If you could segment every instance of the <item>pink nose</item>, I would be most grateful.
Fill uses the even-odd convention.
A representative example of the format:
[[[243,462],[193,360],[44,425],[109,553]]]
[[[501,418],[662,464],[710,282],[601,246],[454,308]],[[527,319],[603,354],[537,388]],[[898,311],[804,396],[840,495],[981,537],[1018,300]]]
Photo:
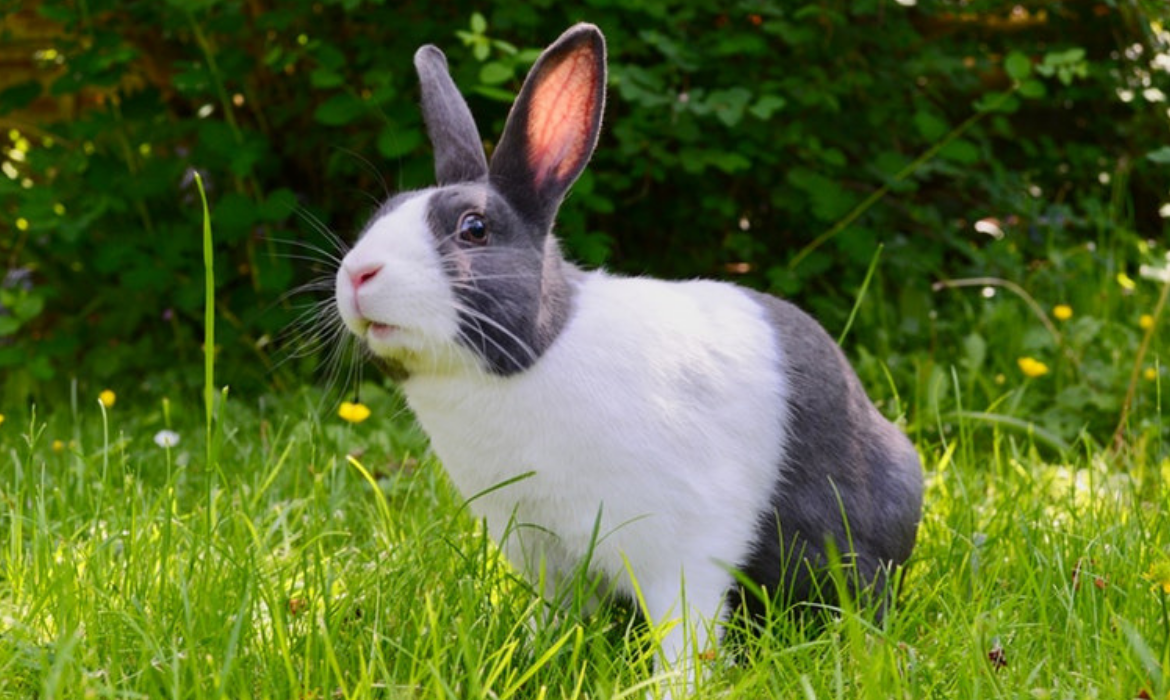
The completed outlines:
[[[355,290],[376,276],[382,268],[382,264],[370,264],[354,270],[346,271]]]

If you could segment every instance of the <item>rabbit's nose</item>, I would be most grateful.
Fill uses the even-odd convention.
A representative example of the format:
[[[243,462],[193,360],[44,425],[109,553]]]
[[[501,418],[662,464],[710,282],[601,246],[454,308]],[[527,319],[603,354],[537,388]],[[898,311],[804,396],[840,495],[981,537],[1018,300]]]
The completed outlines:
[[[347,270],[348,275],[355,290],[376,276],[382,268],[382,264],[374,263],[355,269]]]

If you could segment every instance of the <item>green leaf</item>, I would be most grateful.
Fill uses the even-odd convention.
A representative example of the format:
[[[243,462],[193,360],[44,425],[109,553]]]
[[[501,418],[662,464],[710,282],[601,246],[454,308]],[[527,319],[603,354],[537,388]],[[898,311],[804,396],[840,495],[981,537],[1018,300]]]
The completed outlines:
[[[512,56],[518,54],[518,49],[511,43],[499,39],[490,41],[493,46],[502,53]]]
[[[1028,56],[1018,51],[1012,51],[1007,56],[1004,62],[1004,68],[1008,75],[1016,82],[1020,82],[1029,77],[1032,69],[1031,61]]]
[[[719,90],[711,92],[706,102],[719,120],[729,127],[733,127],[741,121],[746,107],[751,97],[751,92],[741,86],[724,90]]]
[[[949,125],[943,120],[928,111],[920,110],[915,112],[913,119],[915,126],[921,135],[928,141],[936,141],[942,138],[949,130]]]
[[[1036,99],[1043,98],[1047,93],[1044,83],[1036,79],[1027,79],[1020,83],[1018,93],[1022,96],[1029,99]]]
[[[978,100],[973,105],[976,110],[981,112],[1012,113],[1018,109],[1019,105],[1019,101],[1015,96],[1008,93],[990,92],[984,95]]]
[[[512,103],[515,99],[516,95],[512,92],[504,89],[482,85],[472,88],[473,92],[492,100],[505,103]]]
[[[761,120],[767,121],[772,115],[786,106],[787,102],[783,97],[776,95],[764,95],[759,98],[748,110],[752,115]]]
[[[471,15],[470,22],[470,28],[474,34],[481,35],[487,30],[487,23],[485,18],[480,12],[475,12]]]
[[[838,149],[830,147],[817,151],[820,161],[826,164],[837,167],[844,167],[847,163],[847,159],[844,153]]]
[[[856,197],[851,193],[843,189],[839,183],[807,168],[795,167],[788,172],[787,179],[790,184],[806,193],[813,215],[819,220],[825,222],[835,222],[849,212],[856,203]]]
[[[31,320],[40,314],[44,307],[45,301],[43,297],[38,294],[32,293],[24,293],[18,297],[15,304],[10,308],[16,317],[25,321]]]
[[[964,165],[969,165],[978,162],[980,158],[980,151],[972,142],[961,139],[957,139],[947,144],[939,151],[939,155],[943,158]]]
[[[317,122],[329,126],[340,126],[350,123],[362,115],[367,109],[366,104],[356,96],[347,92],[342,92],[333,96],[317,107],[314,113],[314,117]]]
[[[877,233],[870,229],[858,226],[848,226],[833,241],[834,247],[839,250],[844,258],[858,264],[871,261],[878,245]]]
[[[328,69],[319,68],[310,72],[310,85],[315,88],[331,88],[341,86],[344,82],[344,78],[341,74]]]
[[[499,85],[512,79],[514,72],[513,68],[496,61],[485,63],[480,71],[479,78],[481,83],[488,85]]]
[[[726,173],[730,174],[742,171],[751,167],[751,161],[746,157],[741,154],[733,152],[713,152],[709,154],[708,160],[714,167]]]
[[[283,188],[272,191],[258,209],[258,218],[265,221],[281,221],[287,218],[297,207],[296,197],[291,190]]]
[[[321,43],[315,49],[313,55],[321,69],[335,72],[341,70],[345,65],[345,54],[333,45],[325,43]]]
[[[14,334],[21,327],[22,323],[20,320],[13,316],[0,316],[0,337]]]

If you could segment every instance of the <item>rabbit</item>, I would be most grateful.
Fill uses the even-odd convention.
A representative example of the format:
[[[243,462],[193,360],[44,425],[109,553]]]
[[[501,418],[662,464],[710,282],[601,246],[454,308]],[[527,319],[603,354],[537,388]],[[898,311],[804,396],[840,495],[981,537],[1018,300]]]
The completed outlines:
[[[542,52],[523,84],[489,163],[467,104],[452,81],[443,52],[428,44],[415,53],[424,119],[434,150],[437,186],[394,195],[377,210],[337,270],[335,302],[342,321],[396,381],[449,476],[514,566],[544,586],[549,597],[582,566],[615,594],[641,602],[649,622],[665,625],[658,658],[668,666],[687,670],[719,641],[721,623],[739,606],[758,613],[766,605],[739,581],[744,576],[761,591],[793,601],[817,599],[822,573],[835,552],[852,565],[859,585],[880,588],[913,549],[922,507],[922,467],[911,441],[874,407],[839,347],[813,318],[778,298],[722,281],[669,281],[582,270],[566,260],[551,230],[560,204],[597,145],[606,93],[606,47],[598,27],[577,23]]]

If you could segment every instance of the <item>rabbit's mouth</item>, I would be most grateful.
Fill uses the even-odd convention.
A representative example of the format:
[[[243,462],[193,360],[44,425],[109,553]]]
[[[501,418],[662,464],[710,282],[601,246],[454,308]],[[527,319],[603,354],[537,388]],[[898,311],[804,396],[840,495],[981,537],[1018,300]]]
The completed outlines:
[[[367,336],[373,339],[384,341],[400,330],[400,326],[376,322],[370,322],[367,328]]]

